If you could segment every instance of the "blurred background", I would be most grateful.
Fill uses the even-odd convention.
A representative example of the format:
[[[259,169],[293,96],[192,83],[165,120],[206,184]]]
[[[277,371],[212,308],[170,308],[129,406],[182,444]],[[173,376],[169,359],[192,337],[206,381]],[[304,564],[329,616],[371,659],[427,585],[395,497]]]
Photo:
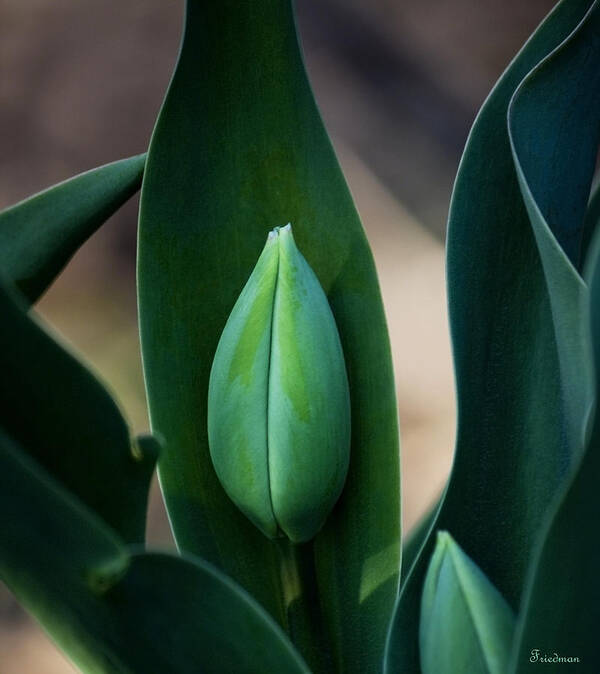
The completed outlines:
[[[387,312],[394,358],[402,436],[403,518],[406,532],[441,491],[451,463],[455,424],[454,393],[445,301],[443,241],[451,187],[471,122],[492,85],[531,31],[555,3],[551,0],[418,0],[297,0],[297,13],[308,69],[319,105],[353,193],[374,253]],[[88,168],[144,151],[176,58],[182,17],[182,3],[159,0],[110,0],[83,2],[72,0],[0,0],[0,208]],[[81,250],[37,307],[48,322],[80,353],[85,356],[118,398],[136,432],[148,428],[136,326],[135,275],[136,197],[114,216]],[[75,671],[0,583],[0,674],[67,674]],[[155,544],[173,546],[158,489],[154,485],[150,507],[148,538]]]

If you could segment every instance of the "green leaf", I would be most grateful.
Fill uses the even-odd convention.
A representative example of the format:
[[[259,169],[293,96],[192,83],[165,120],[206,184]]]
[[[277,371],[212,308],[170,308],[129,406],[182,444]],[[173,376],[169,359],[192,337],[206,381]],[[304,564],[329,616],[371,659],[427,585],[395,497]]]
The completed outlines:
[[[4,382],[0,389],[0,425],[12,438],[30,451],[33,457],[50,473],[89,507],[128,542],[144,541],[148,487],[158,454],[156,441],[147,438],[132,444],[127,425],[116,404],[106,390],[84,366],[50,337],[34,317],[27,314],[27,305],[0,286],[0,314],[2,322],[0,333],[0,368]]]
[[[595,669],[598,656],[598,626],[600,622],[600,580],[597,572],[600,567],[600,539],[597,534],[597,527],[600,520],[600,498],[598,492],[598,477],[600,473],[600,416],[596,410],[591,426],[590,437],[585,453],[576,471],[552,510],[545,526],[541,543],[531,564],[521,613],[519,618],[511,671],[517,674],[539,667],[542,658],[565,658],[564,662],[579,662],[587,672]],[[596,401],[600,394],[600,236],[596,234],[591,245],[586,276],[590,287],[591,329],[594,348]]]
[[[125,546],[110,529],[46,473],[6,435],[0,431],[0,506],[4,517],[0,536],[0,576],[64,651],[84,672],[114,674],[212,673],[217,674],[279,672],[283,674],[306,674],[308,670],[283,633],[249,596],[209,565],[199,560],[177,558],[168,554],[146,553]]]
[[[181,55],[151,143],[142,192],[138,273],[142,347],[152,426],[167,442],[159,467],[161,482],[177,541],[181,548],[201,555],[231,575],[302,641],[304,628],[293,628],[294,614],[309,610],[314,628],[327,640],[336,667],[348,672],[377,671],[398,582],[400,545],[399,500],[399,466],[395,395],[387,333],[373,261],[352,201],[316,108],[301,59],[290,0],[259,0],[250,4],[234,2],[207,3],[189,0]],[[310,571],[312,590],[287,572],[277,547],[264,539],[228,499],[216,477],[209,458],[206,423],[208,378],[215,350],[227,318],[257,260],[269,229],[292,222],[297,243],[327,294],[339,330],[349,378],[353,422],[349,475],[341,498],[316,541],[296,556]]]
[[[584,222],[579,265],[579,269],[583,268],[587,258],[588,252],[593,236],[600,221],[600,181],[595,185],[590,198],[587,209]]]
[[[403,542],[402,551],[402,561],[401,584],[403,584],[407,577],[413,564],[418,557],[420,550],[427,538],[438,511],[441,499],[434,503],[408,533]]]
[[[478,567],[464,552],[447,532],[437,531],[437,541],[425,579],[421,604],[420,629],[420,640],[421,663],[423,674],[455,674],[462,671],[471,674],[505,674],[515,625],[515,616],[505,600]]]
[[[455,460],[449,485],[432,532],[440,528],[451,530],[514,609],[518,608],[536,537],[548,507],[581,452],[584,424],[591,400],[587,342],[583,328],[586,289],[573,264],[579,249],[582,223],[593,167],[589,159],[597,146],[597,126],[589,104],[596,95],[598,64],[593,55],[586,59],[585,50],[596,50],[588,32],[596,25],[595,14],[589,16],[572,40],[557,49],[582,20],[592,2],[565,0],[552,12],[514,60],[487,99],[473,127],[460,165],[451,205],[448,238],[449,305],[457,383],[459,418]],[[387,671],[419,671],[416,628],[420,594],[433,539],[431,535],[402,590],[390,630],[386,657]],[[507,126],[508,104],[524,77],[554,49],[554,55],[543,69],[543,94],[537,94],[522,85],[523,109],[514,104],[510,124],[516,156],[512,152]]]
[[[508,128],[519,184],[538,247],[551,305],[561,378],[561,387],[565,441],[571,444],[571,455],[577,459],[584,443],[584,422],[593,398],[592,372],[588,342],[587,310],[588,296],[585,284],[575,267],[579,262],[587,205],[600,139],[600,8],[595,1],[582,23],[563,45],[544,60],[527,76],[514,95],[508,113]]]
[[[99,226],[139,189],[144,168],[145,154],[114,162],[86,172],[47,189],[5,210],[0,213],[0,268],[5,278],[13,282],[31,302],[35,302],[51,283],[76,251]]]

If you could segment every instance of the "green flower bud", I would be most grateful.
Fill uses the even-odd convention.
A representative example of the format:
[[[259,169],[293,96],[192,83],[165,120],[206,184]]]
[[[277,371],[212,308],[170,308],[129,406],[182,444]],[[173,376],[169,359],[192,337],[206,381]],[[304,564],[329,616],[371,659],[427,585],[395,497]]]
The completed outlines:
[[[294,542],[308,541],[319,531],[341,493],[348,469],[350,440],[350,405],[348,384],[342,349],[334,318],[325,295],[313,271],[295,245],[290,224],[269,233],[266,244],[251,275],[233,309],[219,341],[210,376],[208,402],[208,432],[211,457],[216,472],[227,494],[255,525],[269,538],[285,535]]]
[[[437,543],[430,562],[422,593],[419,640],[422,674],[455,674],[462,671],[471,674],[505,674],[508,670],[508,662],[515,625],[514,613],[505,600],[480,569],[465,553],[447,532],[440,531],[437,535]]]

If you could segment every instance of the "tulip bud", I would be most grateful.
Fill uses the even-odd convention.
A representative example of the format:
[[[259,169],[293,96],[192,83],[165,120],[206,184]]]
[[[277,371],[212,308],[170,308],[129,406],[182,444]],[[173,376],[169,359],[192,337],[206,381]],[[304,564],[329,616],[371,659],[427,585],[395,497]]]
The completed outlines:
[[[449,533],[440,531],[437,535],[437,543],[431,559],[425,580],[422,595],[419,638],[422,674],[454,674],[459,671],[471,674],[505,674],[508,670],[508,662],[515,625],[514,613],[505,600],[480,569],[457,544]]]
[[[348,469],[350,441],[350,405],[348,384],[342,349],[334,318],[318,279],[295,245],[290,225],[272,231],[254,269],[230,315],[218,344],[210,375],[208,401],[208,430],[210,453],[215,470],[227,494],[255,525],[269,538],[285,535],[294,542],[308,541],[319,531],[341,493]]]

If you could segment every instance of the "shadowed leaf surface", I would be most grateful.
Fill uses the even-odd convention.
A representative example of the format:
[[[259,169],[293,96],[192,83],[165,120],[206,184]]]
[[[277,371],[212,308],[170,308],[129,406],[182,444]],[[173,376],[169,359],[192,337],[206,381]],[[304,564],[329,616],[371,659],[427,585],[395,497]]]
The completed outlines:
[[[600,581],[597,574],[600,564],[600,540],[597,535],[597,524],[600,519],[600,500],[598,492],[598,476],[600,472],[600,419],[596,410],[586,451],[572,479],[555,505],[544,529],[544,537],[530,570],[523,609],[519,621],[511,671],[515,674],[533,670],[540,666],[539,658],[544,656],[570,658],[584,671],[595,671],[598,648],[598,626],[600,622]],[[591,327],[596,375],[596,401],[600,390],[599,366],[600,360],[600,238],[595,236],[591,245],[585,276],[590,288]],[[567,666],[560,662],[557,667]]]
[[[4,381],[0,389],[0,425],[16,441],[26,448],[37,461],[128,542],[144,542],[148,488],[158,454],[157,442],[149,438],[133,443],[125,420],[113,398],[85,366],[53,340],[37,320],[26,313],[27,307],[19,297],[0,287],[0,314],[2,322],[0,333],[0,365]]]
[[[587,259],[588,251],[590,245],[597,226],[600,221],[600,182],[597,182],[592,192],[588,205],[584,222],[584,231],[581,244],[581,249],[579,261],[579,269],[583,268]]]
[[[150,674],[206,672],[212,674],[280,672],[284,674],[307,674],[308,670],[278,627],[246,593],[204,562],[157,553],[147,553],[126,547],[110,529],[38,466],[4,432],[0,430],[0,498],[4,524],[0,533],[0,577],[68,655],[84,672],[108,674]]]
[[[200,554],[235,578],[305,645],[323,639],[328,646],[313,653],[308,662],[317,668],[326,651],[334,661],[319,665],[328,672],[335,666],[349,672],[377,671],[398,582],[400,546],[399,501],[399,466],[395,396],[387,333],[372,257],[350,196],[314,102],[297,43],[291,3],[287,0],[262,0],[249,4],[233,2],[208,3],[188,0],[182,52],[151,143],[142,192],[138,272],[142,349],[152,425],[167,441],[159,467],[161,482],[177,541],[182,549]],[[319,536],[294,558],[313,568],[288,573],[277,548],[257,531],[228,499],[216,477],[208,453],[206,421],[208,378],[217,343],[231,309],[257,261],[268,231],[291,221],[298,245],[327,294],[340,333],[349,379],[353,423],[349,474],[342,496]]]
[[[434,522],[440,503],[439,500],[427,511],[408,533],[403,542],[402,553],[402,565],[401,582],[404,583],[414,562],[418,557],[421,548],[427,538],[429,530]]]
[[[572,264],[577,259],[597,143],[598,85],[597,40],[589,35],[598,30],[596,10],[587,14],[591,1],[565,0],[551,13],[505,72],[485,103],[471,131],[457,177],[450,211],[447,252],[449,305],[458,396],[459,419],[455,460],[449,486],[429,539],[403,587],[389,635],[386,663],[388,672],[419,672],[416,627],[423,579],[437,528],[452,530],[467,552],[516,611],[533,549],[547,509],[581,453],[584,424],[591,400],[588,340],[585,331],[586,286]],[[528,73],[556,49],[542,69],[542,87],[536,78],[525,80],[511,109],[507,127],[510,100]],[[586,20],[567,42],[557,49],[586,16]]]

